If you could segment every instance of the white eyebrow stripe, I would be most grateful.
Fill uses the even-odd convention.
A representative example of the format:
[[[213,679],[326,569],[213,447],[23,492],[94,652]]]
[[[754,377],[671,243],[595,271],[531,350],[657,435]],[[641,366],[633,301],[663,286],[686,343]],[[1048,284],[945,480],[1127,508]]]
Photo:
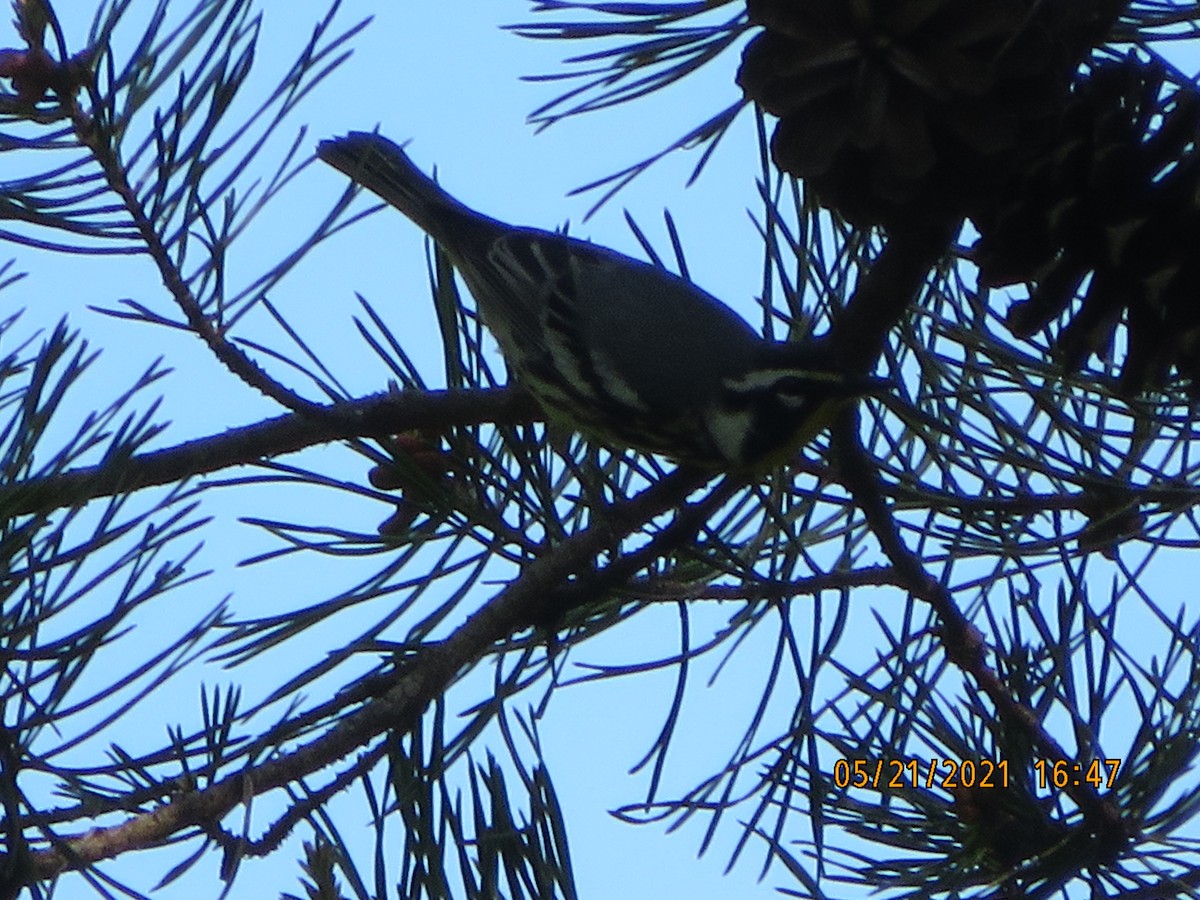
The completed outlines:
[[[784,378],[793,377],[808,381],[836,384],[844,380],[841,373],[826,371],[784,367],[777,368],[753,370],[739,376],[726,379],[723,384],[729,389],[746,391],[769,388]]]

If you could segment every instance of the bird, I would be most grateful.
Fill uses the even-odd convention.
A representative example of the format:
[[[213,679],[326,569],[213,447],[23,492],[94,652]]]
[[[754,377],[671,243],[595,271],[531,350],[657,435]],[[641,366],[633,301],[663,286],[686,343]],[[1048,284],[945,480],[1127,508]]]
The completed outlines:
[[[777,342],[763,337],[732,309],[691,282],[662,268],[564,233],[510,225],[467,207],[414,164],[401,146],[375,132],[354,132],[318,143],[317,157],[405,214],[441,248],[473,294],[481,320],[496,339],[511,376],[532,395],[550,420],[602,445],[663,455],[679,464],[715,472],[759,472],[778,468],[829,424],[843,404],[880,389],[879,381],[839,370],[819,341]]]

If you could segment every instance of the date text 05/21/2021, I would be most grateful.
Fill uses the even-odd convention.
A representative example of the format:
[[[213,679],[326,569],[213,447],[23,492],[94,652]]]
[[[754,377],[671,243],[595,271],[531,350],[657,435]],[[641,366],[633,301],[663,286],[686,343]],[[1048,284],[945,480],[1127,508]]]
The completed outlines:
[[[1005,788],[1009,787],[1010,769],[1008,760],[970,759],[961,760],[934,757],[925,761],[915,759],[839,759],[833,766],[833,781],[838,788],[889,789],[941,787],[945,789],[970,788],[978,789]],[[1036,760],[1032,766],[1038,790],[1061,789],[1086,782],[1097,790],[1113,788],[1121,763],[1119,759],[1094,759],[1087,763],[1061,761]]]

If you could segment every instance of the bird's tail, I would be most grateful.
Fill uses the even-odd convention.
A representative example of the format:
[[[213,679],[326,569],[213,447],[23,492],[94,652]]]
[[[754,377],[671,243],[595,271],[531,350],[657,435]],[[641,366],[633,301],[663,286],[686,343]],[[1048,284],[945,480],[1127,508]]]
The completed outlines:
[[[374,132],[352,132],[343,137],[323,141],[318,145],[317,156],[399,210],[439,243],[449,248],[462,241],[465,231],[476,231],[491,219],[471,210],[446,192],[408,158],[401,146]]]

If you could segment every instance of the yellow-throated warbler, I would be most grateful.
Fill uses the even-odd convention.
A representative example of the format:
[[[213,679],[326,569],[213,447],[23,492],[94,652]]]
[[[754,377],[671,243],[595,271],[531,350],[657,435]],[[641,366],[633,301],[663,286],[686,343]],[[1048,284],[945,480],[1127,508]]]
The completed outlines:
[[[813,346],[767,341],[731,309],[691,283],[660,268],[566,235],[508,225],[467,208],[419,170],[396,144],[375,133],[355,132],[319,145],[318,156],[401,211],[437,242],[464,278],[512,373],[553,418],[603,443],[663,454],[680,462],[715,470],[760,469],[780,462],[821,431],[840,404],[873,389],[872,382],[836,371]]]

